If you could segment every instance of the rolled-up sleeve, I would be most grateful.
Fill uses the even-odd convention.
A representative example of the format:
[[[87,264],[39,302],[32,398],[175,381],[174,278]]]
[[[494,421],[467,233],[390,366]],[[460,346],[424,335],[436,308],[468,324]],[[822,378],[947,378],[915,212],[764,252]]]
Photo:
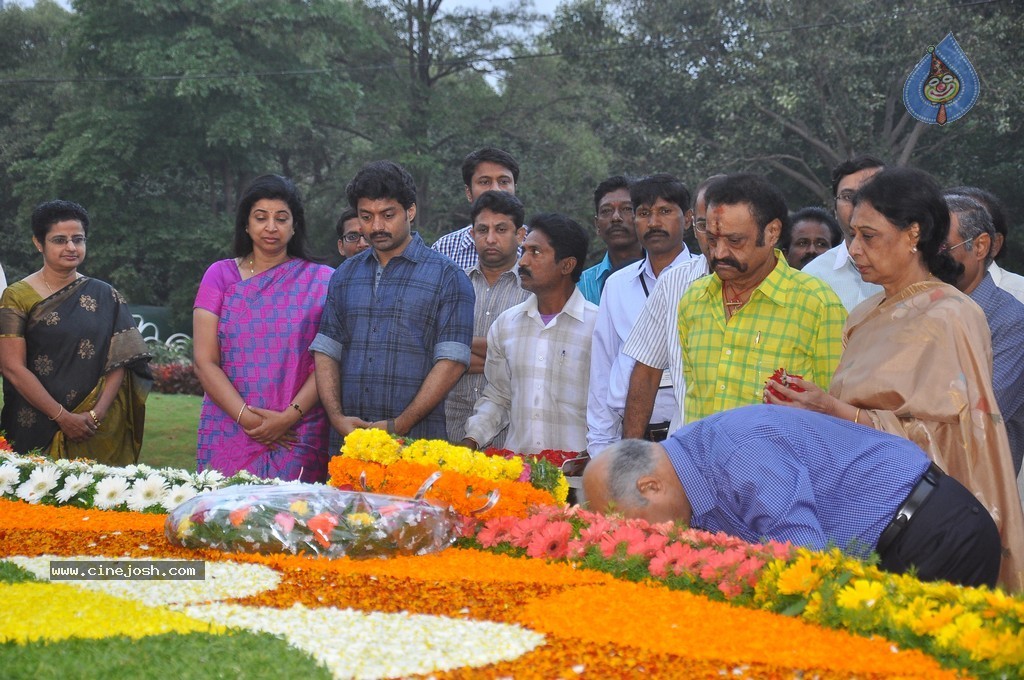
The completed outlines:
[[[442,289],[443,293],[438,310],[438,337],[433,349],[433,362],[445,359],[459,362],[468,367],[470,363],[473,328],[473,317],[475,301],[475,293],[471,283],[465,272],[452,268],[446,272]]]

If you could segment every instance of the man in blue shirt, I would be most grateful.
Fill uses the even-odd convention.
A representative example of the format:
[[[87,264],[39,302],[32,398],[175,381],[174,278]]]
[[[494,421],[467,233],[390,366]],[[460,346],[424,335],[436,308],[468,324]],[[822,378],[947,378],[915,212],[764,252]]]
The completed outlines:
[[[601,182],[594,192],[595,213],[594,224],[598,237],[607,245],[607,251],[601,262],[583,271],[577,286],[586,299],[594,304],[599,305],[606,280],[612,273],[633,262],[640,260],[644,253],[635,228],[633,209],[628,180],[623,176],[612,176]]]
[[[473,328],[474,290],[465,273],[450,259],[428,248],[410,226],[416,214],[416,189],[412,177],[401,166],[389,161],[377,161],[364,166],[346,188],[347,200],[355,209],[371,248],[346,260],[332,275],[320,328],[309,350],[314,353],[317,390],[332,425],[331,449],[336,452],[340,439],[356,428],[374,427],[417,438],[446,438],[444,399],[469,364]]]
[[[993,263],[995,230],[991,216],[982,204],[967,196],[946,193],[946,201],[949,208],[951,221],[945,249],[965,268],[956,281],[956,287],[977,303],[984,311],[991,333],[993,357],[993,388],[999,409],[1006,426],[1015,473],[1019,475],[1024,457],[1024,305],[1005,290],[997,287],[987,268]]]
[[[584,471],[584,490],[592,508],[601,511],[611,506],[626,515],[654,522],[677,520],[708,531],[722,531],[751,542],[769,539],[820,549],[832,544],[860,557],[878,551],[883,569],[901,574],[913,566],[922,580],[944,579],[967,585],[996,584],[1001,554],[999,535],[991,516],[970,492],[930,463],[925,453],[910,441],[822,414],[767,405],[753,405],[722,412],[683,427],[662,444],[628,439],[609,447]]]

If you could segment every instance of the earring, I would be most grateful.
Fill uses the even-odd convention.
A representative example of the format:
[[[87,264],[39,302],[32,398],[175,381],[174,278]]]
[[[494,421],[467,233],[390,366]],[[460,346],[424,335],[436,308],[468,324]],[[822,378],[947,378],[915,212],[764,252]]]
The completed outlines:
[[[911,248],[911,253],[916,253],[918,250],[916,246],[916,245]]]

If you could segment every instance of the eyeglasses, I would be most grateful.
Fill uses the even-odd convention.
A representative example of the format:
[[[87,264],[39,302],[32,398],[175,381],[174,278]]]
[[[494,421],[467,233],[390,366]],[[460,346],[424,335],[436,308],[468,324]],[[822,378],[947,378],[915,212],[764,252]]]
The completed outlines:
[[[856,191],[843,191],[836,196],[835,200],[837,203],[842,202],[848,203],[852,203],[856,195]]]
[[[367,240],[361,233],[355,232],[350,232],[345,234],[342,238],[342,240],[348,243],[355,243],[361,239],[365,241]]]
[[[706,233],[707,229],[707,222],[706,218],[693,218],[692,225],[695,231],[701,233]]]
[[[76,247],[80,247],[86,244],[87,237],[83,236],[76,236],[69,238],[65,236],[57,236],[47,239],[48,242],[59,247],[64,247],[70,242]]]
[[[967,245],[973,242],[977,236],[967,239],[954,245],[942,248],[943,251],[948,253],[961,246],[965,246],[965,250],[969,250],[972,249]]]

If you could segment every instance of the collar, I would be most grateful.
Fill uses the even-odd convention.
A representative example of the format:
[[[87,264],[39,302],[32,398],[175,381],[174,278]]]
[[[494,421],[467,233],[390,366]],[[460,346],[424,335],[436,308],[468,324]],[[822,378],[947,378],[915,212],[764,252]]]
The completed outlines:
[[[423,262],[429,254],[430,250],[425,244],[417,232],[412,232],[410,241],[405,248],[402,253],[391,259],[403,258],[415,263]],[[367,258],[367,261],[372,258],[376,266],[380,265],[379,255],[375,249],[370,248],[371,258]]]
[[[629,275],[632,278],[639,278],[642,274],[646,274],[651,280],[656,281],[658,277],[654,275],[651,263],[646,251],[644,256],[635,266],[631,265],[632,269]],[[685,244],[683,244],[683,250],[662,270],[662,274],[683,263],[693,258]]]
[[[751,293],[751,299],[755,294],[759,293],[779,306],[786,306],[788,294],[792,288],[791,281],[796,270],[789,266],[785,257],[779,249],[775,248],[776,266],[758,285]],[[704,298],[720,297],[723,289],[723,282],[713,271],[707,285],[699,297]]]
[[[833,270],[836,271],[846,267],[856,270],[856,266],[852,259],[849,252],[847,243],[844,237],[838,246],[832,250],[835,250],[835,260],[833,263]]]
[[[460,232],[459,243],[459,248],[463,250],[471,249],[475,251],[476,248],[475,243],[472,237],[472,224],[465,226]]]
[[[986,272],[979,284],[968,296],[976,302],[987,301],[992,299],[998,289],[997,285],[992,275],[988,272]]]
[[[572,294],[563,307],[555,317],[565,314],[580,322],[585,322],[585,310],[587,302],[580,289],[574,285]],[[539,312],[537,298],[532,292],[523,305],[524,310],[527,316],[534,318],[543,324]]]
[[[512,276],[518,286],[520,282],[518,261],[512,265],[511,269],[507,270],[500,275],[498,279],[499,282],[507,277]],[[476,276],[482,279],[486,280],[485,276],[479,264],[479,259],[476,264],[466,270],[467,275],[472,279]]]

